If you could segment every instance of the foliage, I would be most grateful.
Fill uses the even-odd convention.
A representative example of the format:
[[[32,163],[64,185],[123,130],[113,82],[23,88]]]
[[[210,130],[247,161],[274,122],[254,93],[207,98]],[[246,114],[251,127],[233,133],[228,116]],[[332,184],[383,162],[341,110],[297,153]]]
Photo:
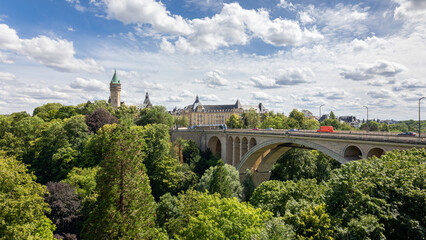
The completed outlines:
[[[256,186],[255,185],[252,174],[250,169],[246,169],[246,170],[243,182],[242,181],[243,191],[243,200],[248,202],[250,199],[253,193]]]
[[[67,178],[61,181],[72,185],[75,189],[76,194],[83,200],[83,202],[95,195],[97,195],[95,191],[96,187],[96,177],[97,173],[101,168],[98,166],[91,168],[81,168],[75,167],[68,173]]]
[[[106,146],[103,146],[103,160],[101,163],[101,169],[98,174],[96,187],[99,194],[96,207],[92,213],[84,229],[84,237],[90,239],[149,239],[154,237],[156,233],[154,226],[154,207],[155,203],[149,185],[149,180],[142,162],[146,155],[143,150],[145,143],[141,131],[137,128],[117,127],[109,130],[106,134],[106,140],[110,143]]]
[[[85,103],[80,104],[76,106],[76,110],[78,114],[87,115],[89,115],[96,111],[97,109],[102,108],[106,109],[108,112],[113,113],[114,111],[114,109],[104,100],[100,100],[98,101],[94,101],[93,104],[90,100]]]
[[[217,194],[211,195],[194,191],[189,191],[185,194],[179,195],[177,204],[180,213],[176,217],[172,217],[166,224],[170,236],[174,236],[177,239],[249,239],[253,236],[260,234],[265,229],[265,223],[273,218],[269,212],[253,208],[249,203],[240,203],[236,198],[222,198]]]
[[[228,119],[226,122],[227,127],[233,129],[237,129],[242,128],[243,124],[243,123],[240,118],[240,117],[235,114],[232,114]]]
[[[193,171],[199,176],[201,177],[205,172],[205,171],[211,167],[216,166],[221,160],[220,158],[212,153],[210,149],[205,150],[207,151],[201,151],[200,154],[200,160],[195,164],[194,169]]]
[[[325,190],[325,186],[317,183],[315,179],[300,179],[298,182],[288,181],[283,182],[275,180],[266,181],[259,185],[255,190],[250,200],[250,203],[265,210],[271,211],[275,216],[284,216],[286,209],[286,204],[291,200],[299,201],[304,200],[313,203],[322,203],[323,195]]]
[[[87,125],[90,132],[92,133],[96,133],[100,128],[106,124],[111,124],[118,123],[118,119],[110,114],[108,111],[103,108],[100,108],[96,110],[91,114],[86,116],[86,120],[85,121]]]
[[[47,190],[51,193],[45,196],[45,201],[50,205],[51,211],[48,216],[56,226],[56,230],[53,232],[60,236],[65,236],[66,234],[73,235],[76,237],[78,237],[81,230],[81,226],[79,224],[80,215],[81,211],[81,200],[79,199],[72,186],[66,183],[61,183],[49,182],[47,185]]]
[[[304,120],[305,118],[304,114],[296,109],[294,109],[290,112],[289,116],[289,120],[294,119],[296,123],[292,128],[303,128],[304,124]]]
[[[181,127],[187,127],[189,125],[189,121],[188,117],[184,116],[181,117],[177,116],[175,118],[174,116],[173,122],[174,120],[174,125],[178,127],[178,128]]]
[[[286,224],[283,218],[272,218],[264,224],[264,228],[262,229],[260,233],[254,235],[251,239],[256,240],[291,240],[295,239],[295,234],[291,225]]]
[[[425,235],[426,197],[425,187],[426,171],[426,149],[419,150],[414,149],[410,150],[386,152],[380,159],[376,158],[354,161],[344,165],[333,172],[329,182],[329,189],[326,194],[327,211],[340,222],[339,229],[358,228],[359,222],[370,222],[369,226],[373,226],[370,237],[382,234],[388,239],[424,239]],[[360,217],[369,215],[376,217],[379,224],[383,224],[384,229],[379,226],[371,219],[364,219]],[[349,231],[359,231],[353,229]]]
[[[167,193],[160,197],[159,201],[156,206],[156,214],[157,218],[156,220],[159,227],[164,228],[167,221],[168,221],[173,218],[177,218],[181,216],[181,214],[180,210],[178,206],[178,197],[174,196],[173,196],[169,193]]]
[[[153,195],[157,199],[164,194],[168,192],[176,194],[196,184],[198,178],[191,170],[180,166],[179,162],[171,156],[171,148],[169,131],[167,126],[163,124],[155,124],[146,126],[143,131],[143,135],[145,142],[143,150],[146,154],[145,163],[149,177]]]
[[[169,114],[164,106],[154,106],[151,108],[145,108],[141,110],[139,117],[136,121],[136,124],[140,126],[145,126],[149,124],[164,124],[168,126],[168,127],[172,127],[173,125],[173,117]]]
[[[32,148],[32,153],[31,170],[33,170],[37,176],[37,180],[42,183],[46,183],[50,181],[59,181],[65,178],[70,170],[79,163],[82,152],[88,138],[87,126],[85,123],[85,119],[83,115],[78,115],[63,121],[56,120],[49,123],[47,127],[42,133],[40,138],[36,139]]]
[[[228,164],[224,164],[221,160],[221,164],[214,167],[209,168],[204,174],[201,178],[199,183],[196,188],[203,193],[206,189],[210,194],[219,193],[222,197],[227,198],[234,197],[241,200],[242,194],[242,188],[241,184],[239,180],[239,174],[237,170],[232,166]]]
[[[317,151],[312,151],[303,149],[293,148],[282,155],[274,165],[271,171],[271,175],[270,179],[275,180],[280,180],[284,181],[289,180],[294,180],[296,181],[302,178],[314,178],[320,181],[327,180],[332,169],[339,167],[341,164],[324,154]]]
[[[44,120],[45,121],[50,121],[56,118],[58,111],[63,105],[59,103],[47,103],[42,106],[35,108],[33,112],[33,116],[37,116]]]
[[[35,176],[27,171],[26,166],[21,162],[10,157],[6,157],[0,152],[0,230],[0,239],[53,239],[53,231],[55,228],[51,221],[44,214],[49,212],[48,204],[44,202],[43,195],[47,193],[45,187],[35,182]]]
[[[248,112],[244,112],[242,115],[242,119],[244,128],[255,128],[260,125],[260,117],[258,113],[252,108],[250,108]]]

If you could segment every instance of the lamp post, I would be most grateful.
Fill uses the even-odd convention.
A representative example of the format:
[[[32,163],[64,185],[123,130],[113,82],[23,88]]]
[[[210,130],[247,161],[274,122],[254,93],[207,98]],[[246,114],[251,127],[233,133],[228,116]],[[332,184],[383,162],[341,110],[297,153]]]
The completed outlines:
[[[419,138],[421,135],[421,120],[420,115],[421,117],[420,113],[421,107],[420,109],[420,104],[421,100],[425,98],[426,97],[423,97],[419,98]]]
[[[368,107],[364,105],[363,107],[365,107],[367,111],[367,118],[366,122],[367,126],[367,131],[369,131],[368,118]]]
[[[322,118],[321,113],[321,107],[325,105],[326,104],[323,104],[319,106],[319,117],[318,121],[320,122],[321,116]],[[321,126],[321,123],[320,124]]]

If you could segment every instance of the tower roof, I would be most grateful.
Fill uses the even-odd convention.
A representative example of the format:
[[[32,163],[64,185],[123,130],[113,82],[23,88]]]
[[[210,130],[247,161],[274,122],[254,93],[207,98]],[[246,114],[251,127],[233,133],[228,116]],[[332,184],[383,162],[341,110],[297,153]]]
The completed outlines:
[[[120,81],[117,76],[116,71],[115,69],[114,74],[112,78],[111,83],[118,84],[120,84]]]
[[[143,103],[145,105],[151,105],[151,102],[150,101],[148,92],[146,92],[145,99]]]

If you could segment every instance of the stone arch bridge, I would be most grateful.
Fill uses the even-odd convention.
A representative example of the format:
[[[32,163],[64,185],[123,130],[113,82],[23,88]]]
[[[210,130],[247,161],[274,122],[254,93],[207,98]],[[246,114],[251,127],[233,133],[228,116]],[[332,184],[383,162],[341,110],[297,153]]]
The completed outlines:
[[[343,164],[350,161],[366,158],[374,156],[380,157],[383,153],[396,149],[422,148],[426,147],[426,138],[412,137],[405,137],[390,133],[343,132],[327,133],[318,133],[314,131],[302,131],[292,132],[285,130],[275,130],[271,131],[263,130],[173,130],[171,133],[172,142],[180,138],[195,141],[200,149],[204,151],[209,148],[214,154],[222,158],[224,162],[232,165],[243,175],[246,169],[251,169],[254,174],[255,183],[259,184],[264,181],[269,180],[271,168],[281,155],[293,147],[300,148],[317,150],[329,156]]]

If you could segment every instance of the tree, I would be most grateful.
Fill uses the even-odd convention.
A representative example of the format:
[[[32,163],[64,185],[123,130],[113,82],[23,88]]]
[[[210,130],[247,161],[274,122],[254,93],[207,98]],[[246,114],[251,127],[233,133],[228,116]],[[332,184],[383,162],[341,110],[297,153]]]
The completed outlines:
[[[296,181],[303,178],[309,179],[310,178],[314,178],[320,181],[318,182],[328,180],[331,170],[332,170],[340,166],[340,163],[326,155],[322,153],[317,151],[313,151],[302,149],[292,148],[282,155],[274,165],[271,171],[271,179],[276,180],[280,180],[284,181],[288,180],[292,180]]]
[[[89,218],[84,230],[84,237],[90,239],[149,239],[154,238],[156,231],[154,225],[154,207],[155,203],[149,185],[149,180],[143,162],[145,155],[143,149],[145,144],[141,132],[136,128],[127,128],[118,126],[106,133],[109,144],[103,147],[104,158],[101,164],[101,169],[98,174],[97,181],[97,190],[99,194],[96,207]]]
[[[336,119],[336,117],[333,111],[331,111],[329,117],[329,119],[333,119],[331,120]]]
[[[108,111],[103,108],[99,108],[91,114],[90,115],[86,115],[86,123],[90,132],[92,133],[96,133],[100,128],[106,124],[111,124],[118,123],[118,119],[110,114]]]
[[[290,112],[289,117],[291,119],[297,120],[296,121],[298,126],[300,126],[297,128],[302,128],[304,125],[304,121],[305,117],[304,114],[296,109],[294,109]]]
[[[246,169],[246,170],[243,182],[242,181],[243,191],[243,200],[248,202],[250,199],[253,193],[256,186],[255,185],[250,169]]]
[[[53,231],[55,228],[51,221],[44,215],[50,211],[47,203],[45,203],[43,197],[47,192],[45,187],[35,182],[35,177],[32,173],[28,173],[27,168],[23,163],[11,157],[5,157],[3,153],[0,153],[0,223],[0,239],[53,239]]]
[[[365,222],[374,227],[368,234],[369,238],[383,235],[388,239],[425,239],[425,221],[426,211],[424,207],[426,203],[426,193],[424,189],[426,174],[426,149],[412,149],[411,150],[387,152],[379,158],[365,159],[348,163],[333,172],[328,183],[329,187],[325,195],[327,211],[333,218],[339,219],[338,229],[347,229],[343,232],[358,232],[360,222]],[[375,216],[377,221],[370,217]]]
[[[242,128],[243,124],[240,118],[240,117],[235,114],[232,114],[226,122],[227,127],[232,129],[239,128],[237,129]]]
[[[173,117],[169,114],[164,106],[154,106],[151,108],[145,108],[141,110],[139,117],[136,122],[136,124],[140,126],[144,126],[150,124],[164,124],[168,126],[168,127],[172,127],[173,125]]]
[[[189,191],[184,194],[179,195],[176,206],[178,206],[180,215],[171,217],[166,224],[170,236],[175,236],[179,239],[249,239],[264,232],[266,227],[265,225],[269,223],[272,218],[271,213],[253,208],[249,203],[240,203],[236,198],[222,198],[217,194],[210,195],[210,194],[193,191]]]
[[[250,108],[249,111],[242,114],[243,124],[245,128],[256,128],[260,123],[260,117],[258,113],[252,108]]]
[[[188,117],[184,116],[181,117],[177,116],[178,117],[174,117],[174,125],[178,127],[178,128],[181,127],[187,127],[189,125],[189,121]]]
[[[55,234],[55,238],[64,237],[65,235],[72,236],[76,239],[78,238],[81,230],[81,225],[79,221],[81,216],[81,200],[79,199],[72,186],[66,183],[56,182],[49,182],[47,185],[47,189],[50,194],[45,195],[45,201],[50,205],[51,211],[48,216],[56,226]]]
[[[242,194],[242,188],[241,184],[239,180],[239,174],[237,170],[232,166],[228,164],[224,165],[221,160],[221,163],[214,167],[209,168],[204,174],[201,178],[197,188],[199,191],[203,192],[207,189],[210,194],[219,193],[222,197],[227,198],[234,197],[241,200]]]
[[[63,105],[59,103],[47,103],[42,106],[35,108],[33,112],[33,116],[37,116],[44,120],[45,121],[50,121],[56,118],[57,115],[60,108],[64,106]]]

